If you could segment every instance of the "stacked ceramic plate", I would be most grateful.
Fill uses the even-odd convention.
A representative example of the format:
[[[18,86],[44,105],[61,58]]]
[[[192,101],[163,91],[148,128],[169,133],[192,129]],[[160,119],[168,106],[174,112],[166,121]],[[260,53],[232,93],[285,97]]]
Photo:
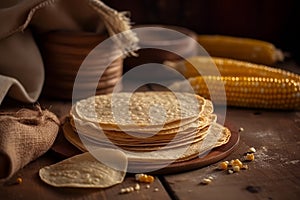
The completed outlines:
[[[114,94],[100,95],[80,100],[73,105],[70,114],[70,120],[64,126],[64,135],[70,142],[83,151],[92,150],[96,148],[103,147],[123,150],[128,157],[129,161],[129,169],[131,172],[155,170],[171,163],[177,163],[187,161],[195,158],[211,149],[222,145],[228,142],[231,135],[230,130],[216,122],[216,116],[213,112],[213,104],[208,100],[194,94],[184,93],[160,92],[140,92],[130,93],[123,92]]]
[[[49,96],[56,98],[71,99],[73,91],[74,89],[75,98],[83,98],[97,94],[103,94],[112,92],[115,86],[120,79],[123,71],[123,59],[119,49],[113,44],[109,42],[100,45],[107,37],[106,35],[78,32],[52,32],[40,37],[40,45],[45,67],[45,78],[44,93]],[[118,89],[121,89],[120,84]]]
[[[151,63],[162,63],[167,60],[172,61],[180,60],[185,58],[198,55],[198,43],[196,42],[197,34],[193,31],[184,27],[175,26],[167,25],[152,24],[148,25],[142,25],[134,26],[133,29],[139,39],[139,43],[140,49],[136,53],[139,55],[136,57],[127,57],[124,62],[124,71],[128,71],[134,67],[144,64]],[[161,71],[159,68],[158,73],[155,71],[155,75],[161,75]]]

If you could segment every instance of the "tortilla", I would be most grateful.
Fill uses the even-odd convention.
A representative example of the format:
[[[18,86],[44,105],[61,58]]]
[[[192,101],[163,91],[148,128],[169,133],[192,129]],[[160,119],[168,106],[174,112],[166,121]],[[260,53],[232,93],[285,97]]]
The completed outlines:
[[[89,151],[72,157],[52,165],[44,167],[39,170],[39,175],[42,181],[50,185],[57,187],[69,187],[92,188],[107,188],[122,182],[126,174],[128,162],[127,157],[121,151],[110,149],[99,148],[91,153]],[[113,158],[111,162],[107,165],[99,161],[92,155],[101,154],[101,157],[106,160]]]
[[[140,152],[130,151],[123,149],[127,157],[130,164],[136,163],[141,164],[141,163],[162,162],[167,162],[172,161],[177,162],[181,162],[186,160],[193,159],[199,155],[204,153],[209,150],[222,145],[228,142],[230,138],[231,134],[229,129],[221,125],[213,122],[209,129],[209,137],[205,137],[201,140],[194,143],[184,145],[184,146],[172,148],[162,149],[148,152],[144,150]],[[99,141],[95,140],[90,140],[85,137],[79,137],[77,133],[73,131],[72,127],[66,122],[63,126],[63,130],[65,137],[68,141],[79,149],[83,151],[87,151],[87,145],[91,149],[99,148],[99,146],[105,146],[104,142],[100,145]],[[106,144],[108,148],[116,148],[116,146],[108,145]]]
[[[204,98],[194,94],[186,93],[158,92],[140,92],[130,93],[123,92],[104,95],[100,95],[81,100],[75,103],[72,107],[70,114],[72,117],[84,121],[97,123],[105,130],[135,129],[143,127],[159,129],[166,124],[174,123],[179,125],[181,121],[189,121],[197,119],[203,110],[205,102]]]
[[[137,132],[140,134],[132,134],[134,135],[138,135],[141,137],[147,137],[150,133],[151,135],[155,134],[159,135],[172,134],[185,131],[189,129],[193,129],[205,126],[212,121],[216,121],[218,117],[214,114],[212,114],[213,110],[213,106],[210,100],[205,100],[203,110],[200,114],[198,118],[194,119],[183,119],[179,124],[177,119],[177,122],[173,122],[165,124],[161,127],[138,127],[126,128],[122,127],[122,131],[120,128],[116,128],[106,127],[106,129],[102,126],[97,123],[92,122],[80,119],[75,112],[70,119],[70,122],[74,129],[75,130],[87,130],[94,132],[110,132],[117,133],[121,131],[132,132]]]
[[[126,155],[128,159],[129,171],[136,171],[136,169],[153,169],[168,164],[182,162],[190,160],[228,142],[231,135],[230,130],[222,125],[217,123],[217,115],[213,113],[214,109],[212,102],[197,95],[188,93],[156,92],[137,92],[132,94],[123,92],[125,93],[116,93],[116,99],[112,99],[112,95],[100,95],[81,100],[74,104],[71,109],[69,119],[63,126],[63,131],[67,140],[75,146],[83,151],[89,150],[101,147],[117,149],[122,150]],[[153,105],[159,107],[156,114],[152,115],[150,113]],[[112,108],[117,108],[117,112],[114,117]],[[181,104],[175,98],[179,96]],[[115,119],[116,116],[121,119]]]

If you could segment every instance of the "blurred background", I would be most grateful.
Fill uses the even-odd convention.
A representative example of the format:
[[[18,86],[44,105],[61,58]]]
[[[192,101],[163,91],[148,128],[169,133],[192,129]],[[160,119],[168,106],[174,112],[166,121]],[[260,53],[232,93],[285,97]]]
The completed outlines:
[[[264,40],[274,43],[276,47],[290,54],[293,58],[299,62],[300,55],[299,51],[300,41],[299,37],[300,33],[299,29],[300,11],[299,1],[295,0],[126,0],[122,1],[118,0],[102,0],[108,5],[120,11],[129,11],[133,25],[150,24],[158,24],[182,26],[190,29],[199,34],[218,34],[234,36],[247,37]]]

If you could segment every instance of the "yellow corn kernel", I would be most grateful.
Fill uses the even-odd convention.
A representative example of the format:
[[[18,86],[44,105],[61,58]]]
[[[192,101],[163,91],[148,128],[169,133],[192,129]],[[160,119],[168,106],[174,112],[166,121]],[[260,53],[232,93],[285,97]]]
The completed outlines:
[[[198,41],[203,48],[212,56],[231,58],[239,60],[243,60],[255,63],[265,64],[268,65],[272,65],[278,61],[283,61],[284,59],[283,53],[272,44],[272,43],[260,40],[248,38],[227,36],[221,35],[198,35]]]
[[[16,183],[19,184],[21,184],[23,181],[23,179],[19,177],[16,179]]]
[[[218,169],[223,170],[227,170],[228,166],[228,163],[226,162],[221,162],[220,164],[219,162]]]
[[[154,177],[150,175],[142,174],[136,174],[135,177],[136,181],[142,182],[145,183],[150,183],[154,182]]]
[[[240,168],[244,165],[243,164],[239,159],[236,159],[231,162],[232,167],[237,166]]]
[[[233,166],[233,171],[235,172],[239,172],[241,167],[240,168],[237,164],[236,166]]]
[[[249,161],[253,161],[254,159],[255,158],[253,153],[247,153],[245,157],[245,160]]]

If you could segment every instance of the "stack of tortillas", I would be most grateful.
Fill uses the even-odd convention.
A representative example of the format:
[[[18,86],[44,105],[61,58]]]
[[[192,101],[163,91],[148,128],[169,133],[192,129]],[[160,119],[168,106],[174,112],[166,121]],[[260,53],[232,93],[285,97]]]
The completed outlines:
[[[127,155],[129,163],[128,171],[147,170],[151,170],[171,163],[182,162],[195,158],[200,154],[204,153],[216,147],[227,143],[231,135],[230,130],[216,122],[217,117],[213,112],[213,105],[211,101],[197,95],[188,93],[156,92],[140,92],[130,93],[123,92],[96,96],[77,101],[72,107],[70,113],[70,120],[65,123],[63,128],[64,134],[68,141],[83,151],[92,150],[101,147],[120,149]]]

